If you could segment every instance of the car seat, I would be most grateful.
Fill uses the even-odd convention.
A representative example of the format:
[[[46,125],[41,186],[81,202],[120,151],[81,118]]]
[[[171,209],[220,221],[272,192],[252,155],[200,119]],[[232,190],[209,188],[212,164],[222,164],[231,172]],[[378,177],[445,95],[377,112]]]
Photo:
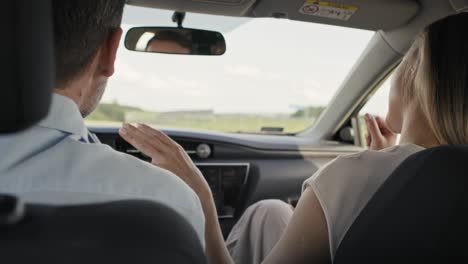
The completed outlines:
[[[146,263],[207,263],[202,244],[192,227],[184,218],[171,209],[155,202],[132,200],[68,206],[58,206],[39,204],[23,204],[20,197],[0,195],[0,263]],[[47,0],[8,0],[2,2],[1,17],[3,38],[0,42],[1,65],[0,72],[2,83],[0,102],[0,133],[17,133],[31,126],[47,114],[53,85],[53,40],[51,2]]]
[[[466,249],[468,242],[468,146],[443,146],[425,150],[409,157],[397,168],[381,187],[362,211],[349,229],[336,252],[334,263],[447,263],[451,262],[468,263],[468,253]]]

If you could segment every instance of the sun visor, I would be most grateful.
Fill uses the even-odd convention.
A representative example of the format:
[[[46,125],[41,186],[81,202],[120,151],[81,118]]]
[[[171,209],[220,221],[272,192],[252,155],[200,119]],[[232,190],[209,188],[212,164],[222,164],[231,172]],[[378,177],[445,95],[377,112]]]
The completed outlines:
[[[250,9],[256,1],[254,0],[128,0],[127,4],[131,5],[163,9],[178,11],[213,14],[221,15],[236,16],[244,16]]]
[[[262,0],[256,7],[253,15],[258,17],[283,16],[289,19],[303,21],[336,25],[371,30],[386,30],[396,28],[409,22],[419,11],[420,7],[417,1],[407,0],[338,0],[317,1],[313,0],[290,0],[286,1]]]
[[[139,6],[181,11],[221,15],[255,17],[273,17],[318,23],[373,30],[387,30],[396,28],[406,24],[419,12],[420,6],[416,0],[329,0],[325,1],[311,0],[128,0],[128,4]],[[451,0],[457,6],[462,6],[467,0]]]

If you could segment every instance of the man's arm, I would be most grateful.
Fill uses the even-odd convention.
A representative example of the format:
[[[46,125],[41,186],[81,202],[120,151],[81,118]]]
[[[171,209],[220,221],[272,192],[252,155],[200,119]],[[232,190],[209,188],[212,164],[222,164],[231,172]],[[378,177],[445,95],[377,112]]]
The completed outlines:
[[[221,228],[218,221],[218,217],[216,209],[211,193],[210,192],[210,197],[204,198],[200,198],[202,201],[203,210],[205,215],[205,230],[206,252],[208,259],[208,263],[230,264],[234,263],[231,257],[225,244],[224,238],[222,234]]]
[[[223,236],[219,225],[217,213],[211,190],[208,184],[201,173],[191,160],[183,148],[162,132],[153,129],[145,125],[139,125],[135,127],[126,123],[120,131],[120,135],[127,141],[146,155],[152,158],[152,163],[157,166],[172,172],[180,178],[193,189],[200,199],[205,217],[205,234],[206,252],[209,263],[223,264],[234,263],[225,245]]]
[[[201,201],[205,218],[205,232],[206,250],[209,263],[223,264],[234,263],[225,245],[211,191],[204,177],[181,147],[166,135],[145,125],[134,127],[130,125],[124,125],[120,132],[121,136],[131,144],[153,159],[153,164],[171,171],[187,183],[197,194]],[[284,234],[264,263],[312,263],[330,263],[327,226],[323,210],[313,190],[309,187],[304,193]]]

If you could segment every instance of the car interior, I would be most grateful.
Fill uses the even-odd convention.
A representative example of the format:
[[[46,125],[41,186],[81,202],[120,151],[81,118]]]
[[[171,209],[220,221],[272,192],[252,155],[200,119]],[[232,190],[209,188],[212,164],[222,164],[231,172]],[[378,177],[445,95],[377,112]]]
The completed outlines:
[[[265,199],[280,199],[294,206],[300,197],[302,183],[323,166],[340,155],[351,154],[364,150],[363,131],[359,113],[401,61],[418,32],[427,25],[443,17],[468,10],[468,0],[340,0],[320,1],[298,0],[127,0],[127,6],[172,11],[174,28],[155,24],[137,24],[126,32],[125,48],[146,57],[148,52],[180,54],[163,56],[221,56],[230,50],[228,39],[208,27],[194,30],[184,27],[184,17],[187,21],[193,13],[237,18],[290,20],[370,31],[374,34],[313,125],[299,133],[280,133],[273,126],[258,133],[237,133],[171,128],[161,129],[183,147],[206,178],[214,197],[223,233],[225,238],[248,206]],[[29,203],[23,204],[20,197],[2,196],[0,200],[0,255],[12,263],[26,263],[34,260],[46,263],[150,262],[163,263],[206,263],[203,250],[190,226],[172,210],[153,202],[135,200],[86,205],[62,206]],[[409,261],[420,262],[464,254],[468,231],[465,224],[468,219],[465,170],[468,150],[462,146],[429,149],[409,158],[397,168],[358,217],[338,248],[334,263],[391,263]],[[20,133],[47,115],[53,78],[53,56],[50,1],[17,1],[5,1],[2,18],[6,34],[12,41],[1,41],[1,74],[6,83],[2,89],[0,133]],[[185,52],[150,50],[151,37],[159,31],[189,32],[196,47]],[[103,143],[118,151],[149,161],[148,157],[120,138],[118,125],[92,125],[88,127]],[[317,2],[333,4],[347,14],[311,15],[315,10],[306,9]],[[142,46],[139,42],[144,36],[149,43]],[[33,43],[23,38],[38,40]],[[28,35],[18,33],[28,31]]]

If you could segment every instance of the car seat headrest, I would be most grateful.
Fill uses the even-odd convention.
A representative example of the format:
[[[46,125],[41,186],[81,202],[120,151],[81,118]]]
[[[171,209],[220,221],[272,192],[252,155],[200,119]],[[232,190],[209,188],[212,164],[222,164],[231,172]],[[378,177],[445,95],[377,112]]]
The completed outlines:
[[[50,0],[39,0],[35,1],[23,0],[9,0],[2,2],[2,6],[0,18],[3,36],[0,42],[0,88],[0,133],[12,133],[29,127],[47,115],[50,102],[54,76],[53,37],[53,27],[51,5]]]

